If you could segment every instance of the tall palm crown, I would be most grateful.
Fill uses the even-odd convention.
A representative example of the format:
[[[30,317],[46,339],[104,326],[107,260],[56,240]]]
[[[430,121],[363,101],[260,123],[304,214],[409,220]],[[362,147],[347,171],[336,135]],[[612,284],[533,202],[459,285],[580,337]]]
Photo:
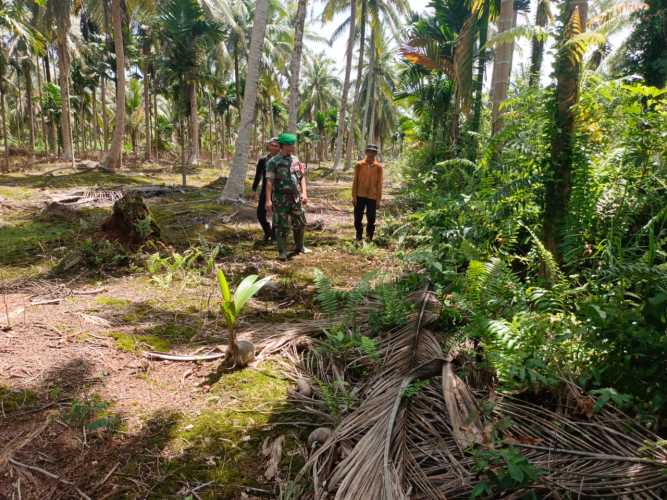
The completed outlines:
[[[318,112],[324,113],[338,104],[338,91],[340,87],[340,81],[335,74],[335,62],[322,53],[315,56],[312,60],[306,61],[304,69],[304,74],[302,92],[302,99],[300,108],[302,116],[309,120],[313,120]]]

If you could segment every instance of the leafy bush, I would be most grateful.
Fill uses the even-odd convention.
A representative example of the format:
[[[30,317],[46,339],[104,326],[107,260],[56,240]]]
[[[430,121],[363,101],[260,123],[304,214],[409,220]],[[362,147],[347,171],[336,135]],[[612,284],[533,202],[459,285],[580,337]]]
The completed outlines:
[[[537,481],[542,471],[531,464],[519,450],[513,447],[505,447],[494,449],[479,449],[472,451],[475,462],[473,470],[480,474],[482,480],[472,489],[471,498],[497,498],[503,494],[529,487]],[[538,498],[534,492],[528,492],[523,498]]]
[[[505,126],[478,163],[438,156],[438,149],[411,153],[404,161],[403,177],[406,187],[398,203],[410,208],[403,220],[393,222],[392,233],[405,260],[426,269],[445,300],[445,323],[453,330],[474,339],[484,357],[495,368],[503,388],[515,390],[537,390],[557,384],[561,378],[573,378],[601,400],[629,406],[646,417],[667,418],[667,398],[662,380],[667,369],[667,240],[667,110],[666,91],[621,80],[607,82],[592,74],[586,78],[578,107],[578,126],[574,144],[572,191],[561,263],[557,263],[540,241],[545,177],[549,160],[552,91],[520,87],[506,103]]]

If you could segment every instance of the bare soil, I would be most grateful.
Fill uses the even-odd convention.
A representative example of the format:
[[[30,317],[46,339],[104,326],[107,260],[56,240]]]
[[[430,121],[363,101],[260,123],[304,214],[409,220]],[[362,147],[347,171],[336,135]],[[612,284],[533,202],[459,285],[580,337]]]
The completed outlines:
[[[277,262],[275,248],[261,245],[253,201],[238,207],[217,204],[218,189],[205,188],[222,172],[204,167],[188,178],[194,189],[146,200],[165,236],[162,245],[132,253],[120,264],[114,259],[122,252],[114,247],[105,255],[99,246],[99,223],[112,212],[110,203],[83,208],[73,219],[40,212],[48,201],[75,189],[150,184],[175,184],[180,174],[163,165],[134,165],[133,170],[114,173],[60,170],[43,175],[54,168],[54,164],[32,167],[29,172],[0,175],[0,493],[0,498],[246,498],[274,496],[276,480],[285,480],[298,467],[305,427],[282,424],[288,382],[273,361],[215,378],[218,363],[149,361],[141,354],[147,349],[187,353],[226,345],[226,331],[217,310],[218,286],[200,268],[175,272],[168,280],[165,272],[150,274],[143,263],[154,252],[183,254],[189,248],[222,245],[216,261],[236,285],[245,274],[274,275],[273,284],[252,301],[240,326],[240,337],[257,342],[272,333],[276,324],[315,316],[313,269],[321,269],[340,287],[350,287],[368,270],[397,271],[397,263],[389,248],[375,246],[357,249],[350,243],[353,236],[349,178],[337,182],[324,179],[311,182],[308,220],[318,230],[307,233],[307,245],[314,251],[285,263]],[[267,458],[261,453],[262,443],[278,435],[288,436],[278,477],[265,477]],[[63,262],[82,254],[88,257],[60,274],[53,274]]]

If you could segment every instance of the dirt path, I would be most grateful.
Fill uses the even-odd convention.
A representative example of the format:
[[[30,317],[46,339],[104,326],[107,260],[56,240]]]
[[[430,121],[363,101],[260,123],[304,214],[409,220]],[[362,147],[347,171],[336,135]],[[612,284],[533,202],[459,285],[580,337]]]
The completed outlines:
[[[100,251],[98,225],[110,210],[108,206],[87,207],[71,219],[39,214],[44,201],[70,190],[173,181],[173,173],[150,169],[149,180],[140,172],[114,174],[65,172],[43,178],[35,174],[0,176],[0,286],[0,428],[0,498],[136,498],[155,497],[235,498],[272,495],[276,475],[283,479],[302,462],[301,443],[309,425],[284,425],[285,396],[290,385],[272,359],[214,381],[215,363],[183,363],[146,360],[141,353],[146,349],[188,352],[224,345],[226,333],[217,313],[217,288],[212,279],[198,268],[146,272],[146,256],[122,256],[113,248],[106,254]],[[314,252],[283,264],[275,260],[275,248],[257,245],[260,234],[252,205],[225,208],[216,203],[217,190],[203,188],[219,173],[209,168],[190,177],[191,185],[203,187],[148,200],[155,217],[164,229],[167,246],[161,251],[185,255],[189,248],[205,253],[219,244],[217,261],[236,284],[245,274],[274,275],[273,283],[253,301],[241,324],[241,337],[257,342],[274,332],[275,325],[314,315],[312,271],[319,267],[339,286],[351,286],[368,270],[393,272],[397,265],[389,249],[372,246],[358,249],[353,246],[349,179],[338,183],[322,179],[311,182],[308,220],[316,229],[308,232],[307,244]],[[284,452],[276,474],[265,474],[267,461],[261,446],[277,436],[285,436]],[[86,266],[77,264],[55,279],[50,273],[75,252],[91,254]]]

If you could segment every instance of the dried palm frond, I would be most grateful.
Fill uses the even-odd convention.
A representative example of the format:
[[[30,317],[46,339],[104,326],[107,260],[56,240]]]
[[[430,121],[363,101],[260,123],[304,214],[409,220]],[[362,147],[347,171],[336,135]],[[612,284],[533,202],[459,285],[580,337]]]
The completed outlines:
[[[657,437],[614,408],[604,408],[597,413],[591,412],[591,401],[573,383],[566,383],[572,396],[564,404],[575,403],[571,407],[545,408],[512,396],[497,396],[493,391],[477,394],[455,373],[453,359],[458,353],[454,346],[445,359],[438,334],[423,327],[439,306],[430,293],[411,295],[410,300],[420,300],[421,308],[406,326],[384,333],[376,338],[380,364],[361,354],[355,362],[357,367],[364,366],[369,374],[355,389],[356,403],[340,417],[331,437],[313,452],[301,472],[312,476],[315,498],[354,499],[467,498],[479,479],[471,448],[511,446],[519,450],[542,473],[532,488],[589,497],[664,498],[667,494],[667,449]],[[308,376],[323,383],[351,380],[350,365],[344,366],[321,348],[319,338],[307,336],[327,327],[318,322],[316,328],[294,327],[266,343],[267,352],[275,352],[279,345],[287,348],[283,353],[291,366],[293,378]],[[295,393],[290,398],[312,419],[331,425],[337,423],[318,396],[322,391],[316,388],[314,396]],[[357,324],[362,333],[371,333],[365,319],[373,305],[368,303]],[[497,441],[490,441],[493,429]],[[481,406],[490,408],[482,413]]]

